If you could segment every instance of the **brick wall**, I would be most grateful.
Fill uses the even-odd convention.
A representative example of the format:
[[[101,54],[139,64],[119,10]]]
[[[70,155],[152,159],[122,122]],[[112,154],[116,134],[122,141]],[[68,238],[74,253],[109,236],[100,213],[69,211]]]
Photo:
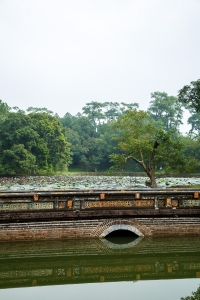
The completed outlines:
[[[105,219],[81,220],[34,222],[0,223],[0,241],[25,240],[42,240],[65,239],[88,238],[97,238],[106,236],[110,232],[119,229],[126,229],[132,231],[141,236],[156,236],[191,235],[200,235],[200,217],[171,217],[167,218],[127,218]]]

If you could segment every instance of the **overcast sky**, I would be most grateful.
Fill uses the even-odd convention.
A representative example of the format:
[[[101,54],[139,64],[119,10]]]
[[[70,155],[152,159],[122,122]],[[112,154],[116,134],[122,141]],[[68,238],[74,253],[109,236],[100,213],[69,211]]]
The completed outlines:
[[[39,0],[0,0],[0,99],[10,105],[25,109],[30,106],[37,107],[45,107],[58,113],[62,117],[67,111],[74,115],[88,102],[95,101],[101,102],[112,101],[131,103],[138,102],[141,109],[147,109],[150,99],[150,93],[157,91],[164,91],[171,95],[177,96],[177,91],[185,85],[200,78],[200,0]]]

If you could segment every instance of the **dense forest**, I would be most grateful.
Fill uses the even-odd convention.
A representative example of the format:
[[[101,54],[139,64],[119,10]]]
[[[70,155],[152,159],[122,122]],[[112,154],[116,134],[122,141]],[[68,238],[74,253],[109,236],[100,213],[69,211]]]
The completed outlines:
[[[94,102],[86,103],[81,112],[74,116],[67,112],[62,118],[45,108],[39,108],[29,107],[26,112],[16,107],[10,107],[0,99],[0,149],[1,153],[0,160],[0,175],[19,175],[50,174],[70,169],[74,170],[97,171],[114,170],[145,171],[149,177],[152,185],[156,172],[181,172],[188,173],[200,171],[200,116],[198,103],[192,102],[190,96],[193,86],[189,85],[179,91],[178,97],[170,96],[164,92],[156,92],[152,93],[147,111],[140,110],[137,102],[132,104],[113,102]],[[189,132],[183,135],[179,130],[183,120],[183,113],[185,109],[189,110],[190,116],[187,121],[190,126]]]

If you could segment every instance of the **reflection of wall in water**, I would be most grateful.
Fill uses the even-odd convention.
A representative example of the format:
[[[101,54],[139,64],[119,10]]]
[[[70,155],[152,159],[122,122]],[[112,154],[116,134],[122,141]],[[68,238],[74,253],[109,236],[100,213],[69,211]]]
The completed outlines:
[[[90,256],[88,257],[99,255],[99,256],[114,255],[118,255],[122,254],[127,255],[144,255],[161,254],[170,253],[174,254],[181,253],[200,253],[200,241],[199,237],[170,237],[166,238],[139,238],[134,241],[133,247],[129,247],[120,249],[113,248],[102,240],[100,239],[86,239],[55,241],[20,242],[6,242],[0,243],[0,262],[6,259],[34,258],[57,257]]]
[[[109,248],[100,240],[58,242],[26,243],[28,244],[20,243],[14,244],[8,243],[0,244],[0,288],[23,286],[76,283],[88,282],[119,281],[127,281],[175,278],[191,278],[200,277],[200,240],[191,238],[181,240],[173,238],[169,239],[144,239],[134,246],[135,247],[120,250]]]
[[[183,256],[175,258],[171,257],[157,257],[128,258],[116,257],[112,258],[108,257],[103,258],[77,259],[59,260],[52,259],[52,261],[33,261],[25,262],[21,261],[17,263],[8,261],[0,266],[0,288],[23,286],[31,286],[34,281],[34,285],[64,284],[107,281],[105,282],[116,281],[155,280],[155,279],[192,278],[200,277],[200,255],[193,257]]]

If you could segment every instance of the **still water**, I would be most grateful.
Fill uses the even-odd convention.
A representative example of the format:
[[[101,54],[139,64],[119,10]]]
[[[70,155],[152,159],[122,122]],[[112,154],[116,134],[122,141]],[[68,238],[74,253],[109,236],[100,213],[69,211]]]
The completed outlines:
[[[172,300],[190,297],[195,293],[194,300],[200,300],[200,251],[200,239],[196,237],[166,238],[139,238],[128,240],[113,238],[115,239],[60,241],[50,241],[18,243],[0,243],[0,299],[30,300],[34,299],[75,299],[93,299],[97,300],[108,299],[135,299]]]

